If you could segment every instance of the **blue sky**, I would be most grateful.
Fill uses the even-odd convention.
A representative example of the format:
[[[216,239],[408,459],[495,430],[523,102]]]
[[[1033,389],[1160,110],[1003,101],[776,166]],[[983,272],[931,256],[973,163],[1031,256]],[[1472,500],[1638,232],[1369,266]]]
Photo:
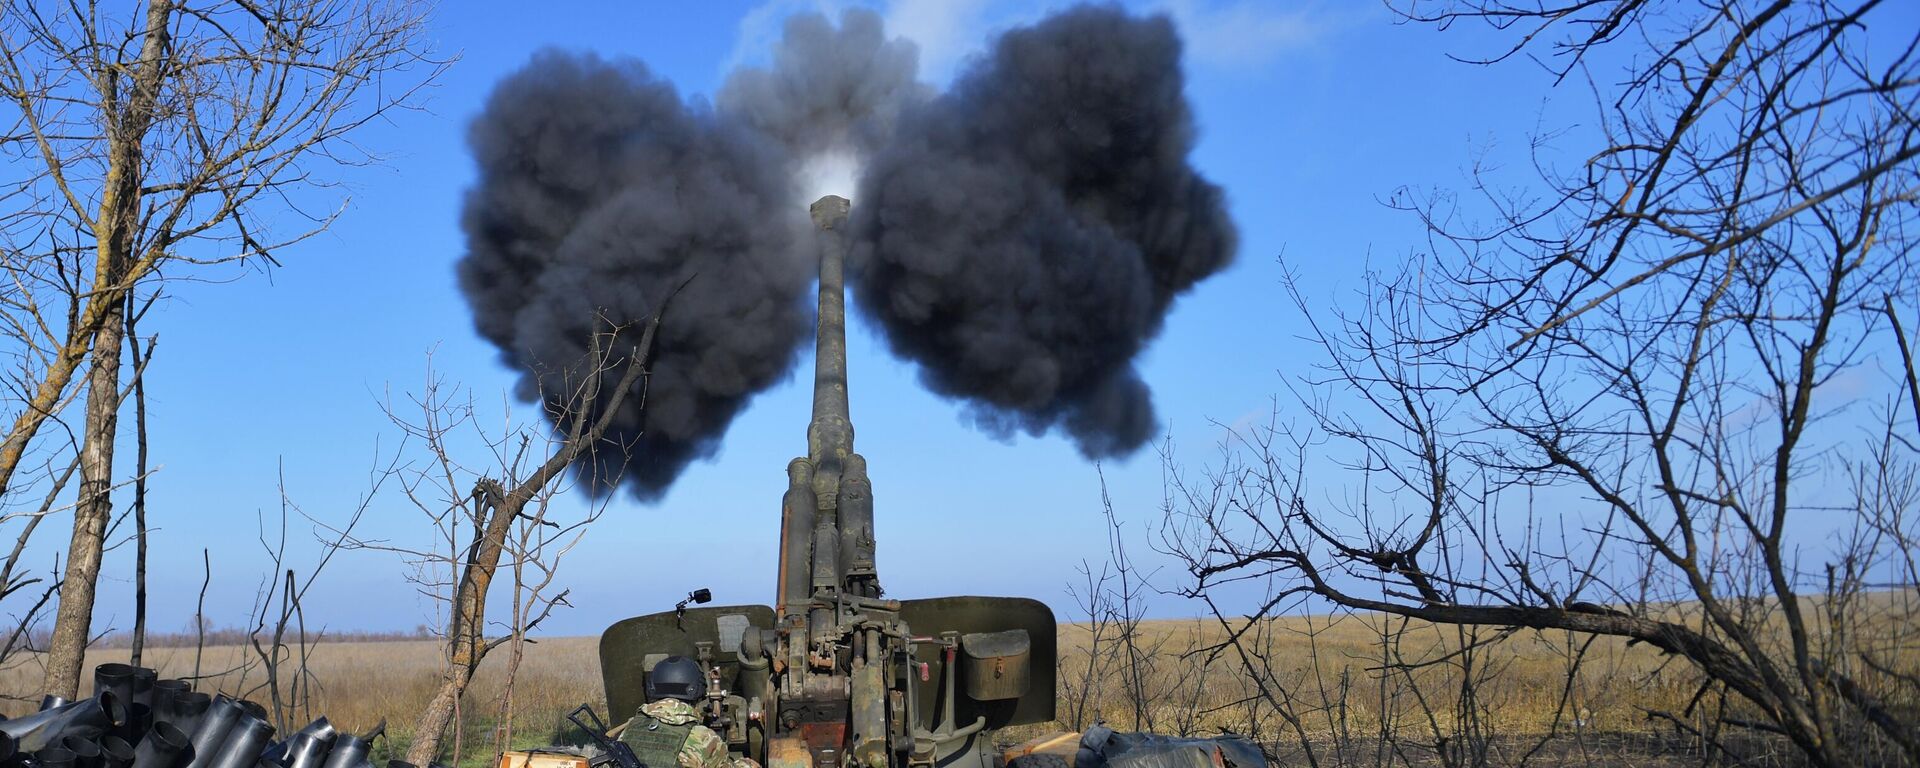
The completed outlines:
[[[155,630],[185,627],[200,583],[200,548],[213,550],[216,583],[207,596],[212,621],[240,624],[267,567],[256,540],[259,519],[277,520],[281,471],[290,497],[315,518],[341,520],[366,491],[377,448],[398,438],[379,402],[421,388],[428,365],[484,402],[502,403],[515,378],[473,332],[452,272],[463,246],[456,219],[461,193],[474,179],[463,132],[494,83],[548,46],[641,58],[685,93],[712,94],[731,67],[762,55],[788,13],[853,5],[828,2],[655,2],[447,2],[433,21],[437,50],[460,57],[427,96],[426,106],[358,136],[387,162],[348,174],[350,200],[332,230],[280,255],[283,266],[216,284],[177,284],[145,329],[160,335],[151,371]],[[1308,373],[1303,319],[1281,291],[1282,257],[1324,308],[1347,306],[1366,264],[1399,258],[1421,242],[1417,221],[1378,202],[1399,185],[1462,187],[1470,164],[1483,159],[1525,171],[1529,136],[1582,121],[1589,94],[1573,88],[1548,101],[1546,75],[1525,63],[1489,68],[1449,62],[1445,52],[1484,52],[1492,44],[1474,31],[1398,25],[1375,3],[1167,0],[1134,4],[1144,12],[1170,12],[1186,37],[1188,87],[1201,131],[1194,163],[1227,191],[1242,237],[1237,263],[1181,299],[1140,366],[1172,439],[1196,460],[1209,457],[1220,427],[1291,408],[1284,380]],[[1056,436],[998,441],[970,428],[959,408],[924,391],[911,367],[890,357],[868,328],[856,324],[849,342],[855,426],[874,479],[881,574],[892,595],[995,594],[1036,596],[1070,615],[1066,589],[1080,560],[1104,558],[1100,472],[1142,553],[1148,522],[1161,502],[1161,464],[1152,450],[1096,468]],[[592,634],[618,618],[665,608],[692,587],[709,586],[722,602],[762,602],[771,597],[784,464],[803,450],[809,391],[797,378],[760,396],[734,424],[718,457],[695,465],[657,505],[618,499],[562,567],[574,606],[551,619],[550,632]],[[432,621],[433,605],[416,595],[397,556],[370,552],[342,555],[308,599],[308,624],[357,629],[403,629]],[[871,5],[923,48],[923,78],[942,84],[999,29],[1038,18],[1050,4],[905,0]],[[402,497],[389,493],[374,499],[364,531],[399,543],[425,542],[431,531]],[[97,623],[125,629],[131,622],[130,547],[111,553]],[[294,520],[294,567],[304,569],[316,549],[305,522]],[[67,523],[41,531],[37,564],[50,563]],[[1161,616],[1192,612],[1169,596],[1153,606]]]

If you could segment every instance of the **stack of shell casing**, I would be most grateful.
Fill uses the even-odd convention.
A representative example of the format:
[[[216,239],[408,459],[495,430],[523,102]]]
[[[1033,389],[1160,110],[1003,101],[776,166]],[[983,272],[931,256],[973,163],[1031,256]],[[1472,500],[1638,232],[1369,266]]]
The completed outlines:
[[[155,670],[110,662],[96,667],[92,697],[72,702],[56,696],[45,696],[38,713],[9,720],[0,717],[0,768],[372,768],[369,742],[383,730],[379,728],[363,737],[340,732],[322,716],[283,741],[274,742],[275,728],[268,723],[266,710],[254,702],[193,691],[189,681],[157,679]],[[387,768],[414,768],[402,761],[391,761]]]

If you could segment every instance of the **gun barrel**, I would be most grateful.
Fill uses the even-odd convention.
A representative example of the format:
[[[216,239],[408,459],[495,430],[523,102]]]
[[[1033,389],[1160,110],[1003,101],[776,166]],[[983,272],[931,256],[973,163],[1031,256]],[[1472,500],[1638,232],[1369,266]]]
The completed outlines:
[[[789,488],[783,499],[778,591],[779,613],[794,618],[807,612],[819,590],[846,591],[855,596],[877,597],[880,591],[874,573],[871,488],[864,462],[853,450],[854,433],[850,416],[846,351],[845,264],[849,245],[845,230],[851,202],[829,194],[810,206],[819,261],[819,282],[813,410],[807,432],[808,454],[789,465]]]
[[[838,589],[844,577],[840,555],[840,489],[846,459],[852,453],[853,433],[850,418],[846,356],[844,284],[844,264],[847,248],[844,226],[851,205],[845,198],[829,195],[818,200],[809,208],[815,225],[820,262],[813,413],[808,432],[809,456],[814,468],[813,491],[816,507],[811,545],[811,590]]]
[[[846,356],[844,269],[847,246],[844,227],[850,208],[850,201],[830,194],[813,203],[809,211],[817,228],[816,240],[820,253],[820,268],[813,410],[809,433],[809,455],[816,467],[827,469],[837,482],[840,465],[852,450],[853,434],[850,418]]]

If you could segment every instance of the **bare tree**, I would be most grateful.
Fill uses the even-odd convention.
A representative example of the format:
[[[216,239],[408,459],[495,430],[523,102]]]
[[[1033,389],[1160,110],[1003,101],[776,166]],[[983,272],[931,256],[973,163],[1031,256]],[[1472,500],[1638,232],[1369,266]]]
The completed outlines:
[[[1308,604],[1461,627],[1450,664],[1486,639],[1524,630],[1562,632],[1577,649],[1587,637],[1619,637],[1671,657],[1664,673],[1696,691],[1682,709],[1649,713],[1722,758],[1739,758],[1742,739],[1784,741],[1815,766],[1920,764],[1920,656],[1910,636],[1920,614],[1914,474],[1920,467],[1920,385],[1900,317],[1920,316],[1911,228],[1920,191],[1920,31],[1882,18],[1882,2],[1592,1],[1537,4],[1464,1],[1402,4],[1408,18],[1444,25],[1483,21],[1516,37],[1481,62],[1538,53],[1557,82],[1582,81],[1597,97],[1596,149],[1573,169],[1539,162],[1540,182],[1523,194],[1493,175],[1476,176],[1475,197],[1401,190],[1392,200],[1428,224],[1427,251],[1370,280],[1364,309],[1334,316],[1289,285],[1325,354],[1323,370],[1295,387],[1303,417],[1231,434],[1235,457],[1194,478],[1174,469],[1179,501],[1168,542],[1189,564],[1189,593],[1200,597],[1243,584],[1272,584],[1259,618]],[[1476,764],[1481,743],[1463,709],[1434,731],[1433,751],[1447,764]],[[1310,483],[1339,466],[1351,483]]]
[[[1068,709],[1067,724],[1081,729],[1112,716],[1134,728],[1155,729],[1159,708],[1168,704],[1175,692],[1167,680],[1184,670],[1170,670],[1172,650],[1169,636],[1152,632],[1146,627],[1149,597],[1156,589],[1151,582],[1152,573],[1142,571],[1128,554],[1125,527],[1116,513],[1102,473],[1101,508],[1107,533],[1108,555],[1097,571],[1085,560],[1080,567],[1084,584],[1070,586],[1068,591],[1086,618],[1086,624],[1067,628],[1070,633],[1085,629],[1087,645],[1084,650],[1073,646],[1057,660]],[[1119,701],[1123,710],[1103,712],[1101,704]]]
[[[554,609],[566,605],[566,591],[552,592],[559,562],[605,509],[605,493],[619,484],[619,477],[588,477],[583,481],[598,495],[583,514],[564,519],[549,512],[551,501],[572,488],[569,469],[625,466],[609,457],[624,456],[630,446],[607,443],[605,433],[622,407],[644,407],[651,351],[669,297],[633,340],[628,328],[611,326],[593,335],[581,361],[543,379],[561,388],[543,398],[551,431],[537,424],[491,432],[477,423],[472,397],[430,375],[424,390],[412,396],[412,408],[387,407],[389,417],[428,458],[392,470],[399,487],[435,530],[435,543],[426,547],[349,538],[348,546],[400,553],[416,570],[412,578],[423,595],[444,605],[442,632],[447,645],[438,689],[415,721],[405,760],[423,766],[440,756],[449,727],[454,728],[452,753],[457,760],[465,746],[460,714],[464,695],[482,661],[496,648],[509,648],[508,683],[496,705],[501,715],[491,742],[497,751],[506,749],[512,726],[512,684],[529,635]],[[504,566],[512,582],[507,622],[488,619],[493,583]],[[478,464],[459,458],[468,449],[486,458]]]
[[[261,520],[258,542],[270,565],[262,578],[251,610],[251,627],[235,643],[252,651],[251,656],[243,654],[237,668],[223,671],[220,675],[238,673],[233,683],[236,694],[248,698],[263,695],[271,705],[272,724],[279,732],[288,732],[315,716],[311,704],[318,683],[308,666],[313,648],[323,639],[320,629],[307,627],[304,601],[338,554],[356,540],[354,533],[370,510],[386,482],[393,478],[402,460],[401,450],[385,456],[376,448],[371,485],[350,513],[332,522],[322,522],[306,512],[289,496],[283,470],[279,482],[279,515],[270,528],[266,519]],[[296,515],[314,525],[317,547],[302,576],[289,554],[290,521]],[[196,678],[201,674],[198,660],[206,640],[203,607],[196,614]],[[212,565],[202,552],[209,580]],[[262,678],[256,683],[248,684],[256,670]],[[144,641],[137,633],[134,642]]]
[[[16,347],[9,379],[17,412],[0,448],[0,499],[5,497],[42,426],[77,394],[75,376],[87,366],[84,423],[79,436],[79,499],[44,688],[64,696],[75,693],[109,513],[127,304],[143,285],[167,275],[224,263],[271,263],[276,250],[323,229],[333,215],[311,191],[328,186],[321,166],[370,162],[373,158],[346,140],[352,131],[406,104],[441,65],[423,57],[424,8],[399,0],[151,0],[133,7],[85,2],[50,4],[13,0],[0,7],[0,83],[11,127],[0,141],[10,160],[0,194],[20,208],[3,216],[9,276],[6,337]]]
[[[1110,564],[1102,564],[1097,571],[1084,559],[1078,567],[1083,582],[1069,585],[1068,592],[1083,620],[1061,627],[1063,636],[1068,638],[1056,660],[1058,682],[1065,711],[1062,723],[1073,730],[1083,730],[1100,721],[1099,703],[1105,692],[1105,682],[1111,675],[1110,665],[1111,607],[1108,602],[1113,577]],[[1084,636],[1085,648],[1078,647],[1080,636]]]

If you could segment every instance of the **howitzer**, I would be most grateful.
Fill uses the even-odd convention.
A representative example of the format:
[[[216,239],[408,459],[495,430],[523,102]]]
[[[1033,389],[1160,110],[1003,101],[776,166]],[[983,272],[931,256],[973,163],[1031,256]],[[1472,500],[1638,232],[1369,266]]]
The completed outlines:
[[[692,608],[632,618],[614,624],[601,636],[601,664],[610,713],[623,718],[644,703],[645,677],[657,661],[675,655],[697,658],[708,676],[707,721],[728,743],[729,749],[773,768],[888,768],[912,766],[991,768],[996,761],[990,734],[1004,726],[1051,721],[1055,717],[1055,619],[1044,603],[1024,598],[960,597],[896,600],[885,597],[876,563],[874,499],[866,459],[855,451],[848,392],[844,286],[848,200],[828,195],[811,205],[820,270],[813,406],[807,432],[807,455],[788,463],[788,488],[783,496],[775,605]]]

